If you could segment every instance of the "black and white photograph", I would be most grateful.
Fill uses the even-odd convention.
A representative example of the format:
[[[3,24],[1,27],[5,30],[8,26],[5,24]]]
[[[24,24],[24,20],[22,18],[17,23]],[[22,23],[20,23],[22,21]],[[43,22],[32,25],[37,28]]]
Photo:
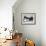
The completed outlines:
[[[24,24],[29,24],[33,25],[36,24],[36,13],[22,13],[21,16],[21,20],[22,18],[21,23]]]

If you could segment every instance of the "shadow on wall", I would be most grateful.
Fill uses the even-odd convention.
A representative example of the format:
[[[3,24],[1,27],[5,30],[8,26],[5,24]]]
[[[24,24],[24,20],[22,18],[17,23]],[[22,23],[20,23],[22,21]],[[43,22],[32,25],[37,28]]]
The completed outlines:
[[[41,38],[40,38],[40,34],[38,34],[38,36],[36,34],[33,33],[40,33],[40,23],[39,22],[40,22],[40,0],[24,0],[23,3],[21,1],[23,0],[20,0],[20,3],[19,3],[19,1],[16,4],[14,4],[14,6],[13,6],[13,12],[15,17],[14,18],[16,19],[14,21],[16,22],[14,24],[15,24],[15,28],[17,28],[18,32],[22,32],[23,33],[23,36],[25,40],[27,38],[27,39],[33,39],[35,41],[36,46],[41,46]],[[24,13],[36,13],[37,15],[36,15],[36,19],[38,19],[36,20],[36,25],[23,25],[21,24],[21,14],[23,11]],[[28,37],[27,34],[25,34],[25,32],[28,33]],[[22,3],[22,4],[21,3]],[[20,4],[21,4],[21,5]],[[17,8],[17,9],[16,9]]]

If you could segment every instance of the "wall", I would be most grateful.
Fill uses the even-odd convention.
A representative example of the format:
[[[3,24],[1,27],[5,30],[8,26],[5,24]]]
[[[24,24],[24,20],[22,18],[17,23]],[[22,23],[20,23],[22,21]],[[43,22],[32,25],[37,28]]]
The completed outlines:
[[[12,28],[12,7],[16,1],[17,0],[0,0],[0,27],[6,27],[10,29]]]
[[[46,46],[46,0],[42,0],[41,3],[41,37],[42,39],[41,38],[42,42],[42,46]]]
[[[15,27],[16,30],[17,28],[18,32],[22,32],[23,33],[23,37],[26,38],[30,39],[35,41],[36,46],[41,46],[41,31],[40,27],[41,29],[40,24],[40,19],[41,15],[40,17],[41,13],[41,1],[39,0],[23,0],[16,8],[16,6],[15,4],[13,9],[15,22],[14,21]],[[21,22],[21,13],[36,13],[36,25],[22,25]]]

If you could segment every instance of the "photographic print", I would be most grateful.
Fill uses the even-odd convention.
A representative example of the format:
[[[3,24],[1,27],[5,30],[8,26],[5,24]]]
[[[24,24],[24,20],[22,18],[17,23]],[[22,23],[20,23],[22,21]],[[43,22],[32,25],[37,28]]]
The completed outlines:
[[[32,24],[30,25],[35,24],[36,24],[36,13],[22,13],[21,16],[21,23],[24,24]]]

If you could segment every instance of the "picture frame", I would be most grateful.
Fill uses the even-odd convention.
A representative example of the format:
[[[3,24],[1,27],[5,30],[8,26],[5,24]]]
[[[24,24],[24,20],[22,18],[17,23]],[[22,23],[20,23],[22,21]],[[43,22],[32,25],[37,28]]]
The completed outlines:
[[[26,25],[35,25],[36,23],[36,13],[21,13],[21,24]]]

